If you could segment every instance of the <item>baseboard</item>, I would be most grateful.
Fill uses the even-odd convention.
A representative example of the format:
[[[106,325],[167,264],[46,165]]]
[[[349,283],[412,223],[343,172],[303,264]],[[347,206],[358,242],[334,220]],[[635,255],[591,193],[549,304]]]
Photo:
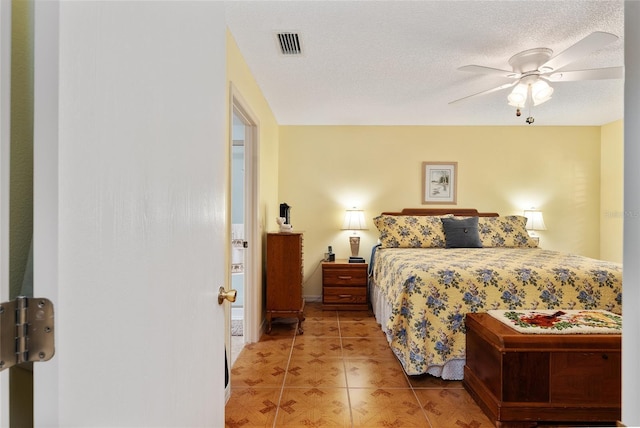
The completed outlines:
[[[322,302],[322,296],[320,295],[307,295],[303,297],[305,301],[306,302]]]

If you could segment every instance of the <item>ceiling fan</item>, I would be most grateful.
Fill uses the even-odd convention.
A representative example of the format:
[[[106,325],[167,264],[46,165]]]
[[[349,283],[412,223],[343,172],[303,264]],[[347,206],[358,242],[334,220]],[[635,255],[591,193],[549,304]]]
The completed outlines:
[[[579,41],[556,56],[552,57],[553,51],[547,48],[536,48],[523,51],[512,56],[508,61],[512,68],[511,71],[476,65],[461,66],[458,70],[483,74],[502,76],[514,81],[452,101],[448,104],[456,103],[474,97],[491,93],[505,89],[514,88],[508,96],[509,105],[516,106],[516,115],[520,117],[520,109],[528,105],[538,105],[550,99],[553,92],[550,82],[565,82],[585,80],[615,79],[623,77],[624,67],[613,67],[583,70],[562,71],[564,67],[605,46],[617,40],[619,36],[604,32],[594,32]],[[528,117],[526,123],[533,124],[533,117]]]

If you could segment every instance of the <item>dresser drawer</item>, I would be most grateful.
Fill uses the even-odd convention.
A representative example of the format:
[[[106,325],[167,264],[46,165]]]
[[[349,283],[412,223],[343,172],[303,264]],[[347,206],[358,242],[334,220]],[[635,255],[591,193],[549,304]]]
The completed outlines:
[[[365,263],[360,264],[354,263],[349,263],[345,259],[332,262],[324,262],[322,265],[323,305],[323,309],[328,310],[368,310],[369,306],[368,301],[368,292],[367,288],[368,280],[368,265]]]
[[[328,287],[324,289],[323,296],[323,303],[331,304],[332,303],[358,303],[367,304],[367,291],[365,287]]]
[[[354,269],[349,267],[341,268],[332,267],[323,269],[323,285],[326,286],[359,285],[367,285],[367,269],[359,268]]]

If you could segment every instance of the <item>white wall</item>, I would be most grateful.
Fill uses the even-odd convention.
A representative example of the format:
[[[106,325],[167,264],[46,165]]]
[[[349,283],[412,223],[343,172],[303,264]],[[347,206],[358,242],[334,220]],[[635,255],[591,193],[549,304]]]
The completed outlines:
[[[640,371],[638,367],[638,357],[640,350],[640,314],[638,310],[640,303],[640,230],[640,148],[640,81],[640,1],[625,1],[625,130],[625,145],[624,149],[625,163],[624,171],[625,181],[624,204],[624,240],[623,313],[623,341],[622,345],[623,355],[622,396],[622,422],[628,426],[640,426]]]

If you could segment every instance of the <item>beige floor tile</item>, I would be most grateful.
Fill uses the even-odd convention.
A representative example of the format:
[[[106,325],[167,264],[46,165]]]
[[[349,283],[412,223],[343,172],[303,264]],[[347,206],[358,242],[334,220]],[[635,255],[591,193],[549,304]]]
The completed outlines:
[[[304,324],[304,336],[307,337],[340,337],[340,330],[339,325],[337,319],[331,318],[317,318],[313,320],[307,319]]]
[[[411,389],[377,389],[367,388],[363,389],[349,388],[353,422],[353,427],[373,428],[380,427],[418,427],[422,428],[429,427],[425,414]]]
[[[259,353],[254,355],[246,352],[242,352],[231,369],[231,383],[232,387],[282,387],[289,359],[288,355],[273,353]]]
[[[351,420],[348,394],[346,388],[284,388],[278,411],[276,423],[276,427],[351,427]]]
[[[337,319],[338,315],[336,310],[323,310],[321,302],[314,302],[305,304],[304,314],[307,320],[322,319]]]
[[[445,389],[418,389],[414,390],[422,407],[425,411],[430,423],[433,428],[448,428],[454,426],[480,428],[495,427],[475,402],[471,396],[463,389],[443,388]]]
[[[247,344],[244,346],[243,350],[238,357],[242,357],[246,354],[249,355],[270,354],[290,355],[293,342],[293,337],[273,337],[266,335],[264,335],[259,342]]]
[[[346,381],[344,363],[342,359],[336,358],[318,358],[308,355],[293,357],[288,368],[285,380],[285,387],[342,387],[346,387]]]
[[[297,336],[294,343],[292,353],[292,357],[306,356],[310,356],[321,359],[330,358],[342,358],[342,349],[340,337],[324,337],[302,336]]]
[[[340,335],[344,338],[350,337],[354,338],[365,337],[386,338],[380,327],[374,320],[370,319],[369,320],[353,321],[340,321]]]
[[[448,381],[428,375],[406,376],[375,320],[368,312],[322,311],[321,304],[313,302],[305,307],[304,335],[296,334],[297,320],[284,319],[274,323],[272,335],[263,335],[260,342],[246,345],[231,369],[231,397],[225,409],[226,426],[230,428],[273,427],[364,427],[368,428],[385,427],[401,428],[406,427],[436,428],[453,427],[480,428],[493,426],[459,381]]]
[[[349,388],[408,388],[410,387],[400,363],[396,360],[392,359],[377,359],[369,358],[367,359],[349,359],[345,360],[346,375]]]
[[[261,389],[251,388],[232,388],[232,393],[225,409],[225,427],[232,428],[272,427],[275,419],[278,404],[281,392],[280,388]]]
[[[342,345],[344,357],[349,359],[356,358],[396,358],[391,350],[387,341],[384,337],[364,337],[360,338],[342,338]]]

